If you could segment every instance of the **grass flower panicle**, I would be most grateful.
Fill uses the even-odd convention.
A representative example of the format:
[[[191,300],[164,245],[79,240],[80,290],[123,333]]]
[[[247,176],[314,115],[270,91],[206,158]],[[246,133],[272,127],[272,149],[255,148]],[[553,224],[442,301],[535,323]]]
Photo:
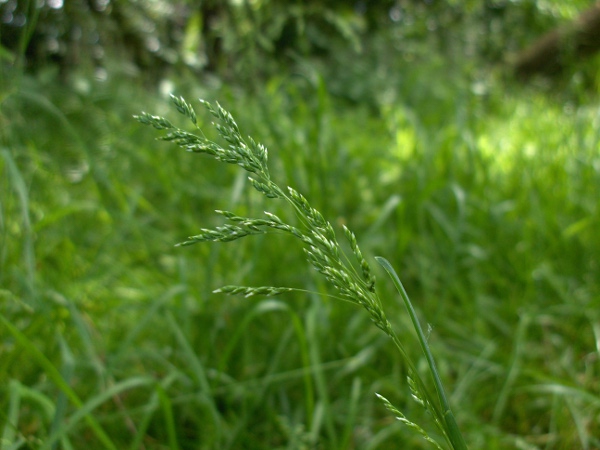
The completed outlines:
[[[159,139],[172,142],[187,151],[207,154],[223,162],[238,165],[251,174],[249,178],[251,185],[265,197],[283,199],[291,206],[302,226],[290,225],[273,213],[265,212],[266,219],[241,217],[230,211],[217,210],[216,212],[230,222],[212,229],[201,228],[200,232],[177,245],[184,246],[202,242],[227,242],[251,235],[264,234],[274,231],[290,234],[302,242],[307,260],[336,290],[340,299],[362,306],[366,310],[374,324],[392,339],[408,369],[408,385],[413,396],[431,415],[450,448],[464,450],[466,446],[452,413],[428,345],[413,308],[399,279],[391,265],[384,258],[375,257],[389,274],[404,302],[427,360],[431,376],[434,382],[437,398],[431,395],[426,385],[386,316],[381,301],[375,287],[375,278],[367,261],[360,250],[355,234],[344,225],[343,230],[359,269],[357,270],[340,246],[332,225],[308,201],[302,194],[290,187],[283,189],[272,180],[268,168],[268,152],[266,147],[250,138],[243,138],[233,116],[219,104],[215,106],[204,100],[200,102],[217,121],[213,124],[222,139],[229,144],[225,147],[206,138],[198,127],[196,114],[192,106],[182,97],[170,96],[177,111],[187,117],[200,133],[194,134],[175,127],[167,119],[146,113],[134,117],[140,122],[160,130],[170,130]],[[258,287],[224,286],[213,292],[250,297],[258,295],[273,296],[300,290],[295,288],[266,286]],[[377,394],[387,408],[402,422],[438,448],[443,448],[419,426],[410,421],[385,398]]]

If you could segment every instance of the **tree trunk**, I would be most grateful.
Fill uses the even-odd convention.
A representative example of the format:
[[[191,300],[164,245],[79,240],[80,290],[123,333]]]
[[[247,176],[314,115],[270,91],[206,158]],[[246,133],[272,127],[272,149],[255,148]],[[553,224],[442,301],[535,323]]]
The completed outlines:
[[[600,50],[600,1],[581,14],[576,20],[569,24],[555,29],[543,36],[531,46],[520,53],[513,64],[514,73],[518,78],[526,79],[536,74],[542,74],[548,76],[554,76],[559,74],[567,67],[582,58],[587,57]]]

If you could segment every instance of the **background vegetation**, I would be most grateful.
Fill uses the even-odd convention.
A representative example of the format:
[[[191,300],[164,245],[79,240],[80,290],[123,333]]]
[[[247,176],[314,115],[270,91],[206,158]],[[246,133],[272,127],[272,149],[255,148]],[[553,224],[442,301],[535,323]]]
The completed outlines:
[[[2,448],[222,449],[227,448],[348,449],[425,448],[429,445],[391,416],[374,394],[381,393],[417,422],[428,423],[406,386],[406,372],[389,341],[360,309],[316,294],[292,294],[264,300],[218,296],[211,291],[226,284],[281,285],[330,292],[305,261],[300,248],[284,236],[255,237],[229,244],[203,244],[184,249],[172,246],[204,227],[220,225],[215,208],[250,215],[278,209],[247,188],[244,172],[155,141],[156,134],[131,119],[142,110],[179,120],[167,101],[167,93],[219,101],[234,114],[242,130],[269,147],[271,172],[280,184],[294,186],[340,230],[345,223],[355,232],[365,257],[384,256],[394,264],[425,323],[431,324],[430,341],[462,431],[471,449],[600,449],[600,126],[598,57],[576,62],[558,76],[521,83],[511,77],[507,61],[542,33],[577,16],[589,5],[586,1],[440,2],[278,2],[260,1],[200,2],[72,1],[1,1],[0,39],[0,439]],[[383,270],[378,270],[378,286],[387,292],[385,309],[414,358],[422,358],[407,316]],[[210,118],[203,113],[198,121],[210,137]]]

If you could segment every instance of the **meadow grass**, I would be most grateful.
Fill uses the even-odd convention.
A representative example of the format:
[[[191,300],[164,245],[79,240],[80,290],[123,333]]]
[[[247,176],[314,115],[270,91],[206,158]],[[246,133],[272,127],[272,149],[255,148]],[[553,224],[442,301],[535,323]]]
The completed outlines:
[[[9,92],[3,92],[0,171],[1,403],[0,430],[3,448],[270,448],[431,448],[419,436],[395,420],[373,393],[379,392],[430,435],[443,440],[406,388],[407,369],[385,336],[355,307],[311,293],[293,293],[266,299],[221,297],[211,292],[223,285],[292,286],[311,292],[331,292],[324,280],[312,274],[299,254],[303,247],[282,236],[257,236],[230,244],[208,243],[184,249],[171,247],[202,226],[213,228],[222,224],[215,208],[254,218],[266,209],[282,217],[280,205],[248,190],[244,172],[206,158],[171,152],[129,117],[140,109],[155,111],[176,123],[162,97],[151,98],[127,83],[93,84],[73,92],[47,81],[25,77]],[[420,371],[425,362],[393,285],[372,262],[371,255],[384,255],[396,268],[417,310],[431,326],[429,342],[455,414],[470,448],[597,448],[600,444],[599,344],[598,220],[600,118],[594,105],[572,106],[528,91],[482,96],[438,88],[447,114],[432,119],[431,107],[410,98],[427,98],[417,75],[406,102],[382,103],[378,111],[342,105],[328,94],[326,83],[273,79],[258,97],[228,88],[182,94],[222,99],[245,131],[270,147],[271,173],[304,194],[338,231],[351,226],[376,279],[390,321]],[[196,119],[210,140],[216,139],[204,115]]]
[[[286,233],[300,240],[309,263],[334,287],[338,294],[333,297],[365,308],[375,326],[389,337],[397,348],[408,370],[407,380],[414,399],[429,413],[449,446],[455,449],[466,449],[466,444],[455,420],[429,346],[415,311],[399,278],[390,263],[384,257],[375,257],[392,279],[406,307],[426,359],[435,388],[437,399],[428,391],[424,380],[416,369],[415,363],[405,350],[405,344],[399,339],[385,313],[375,287],[375,278],[358,245],[355,235],[344,225],[343,230],[355,260],[353,264],[340,245],[332,225],[315,209],[311,206],[306,198],[292,187],[282,188],[272,180],[268,165],[268,149],[250,137],[244,138],[231,114],[217,103],[216,107],[205,101],[200,101],[218,121],[213,124],[222,139],[228,143],[226,147],[206,138],[197,124],[197,116],[193,107],[182,97],[172,96],[170,96],[178,112],[187,117],[197,129],[196,133],[191,133],[176,127],[166,118],[143,113],[135,118],[143,124],[150,125],[159,130],[169,130],[160,139],[174,143],[188,152],[206,154],[221,162],[238,165],[250,174],[248,180],[253,188],[268,198],[285,200],[294,212],[302,228],[287,223],[275,214],[265,211],[264,218],[241,217],[230,211],[215,211],[227,219],[229,223],[210,229],[202,228],[198,234],[177,245],[186,246],[201,242],[228,242],[248,236],[266,234],[274,231]],[[268,286],[252,287],[228,285],[213,291],[232,295],[242,295],[247,298],[258,295],[271,297],[295,291],[307,292],[298,288]],[[422,428],[410,420],[384,397],[377,394],[389,411],[396,415],[397,419],[411,428],[440,450],[441,446]],[[359,272],[354,265],[361,267]]]

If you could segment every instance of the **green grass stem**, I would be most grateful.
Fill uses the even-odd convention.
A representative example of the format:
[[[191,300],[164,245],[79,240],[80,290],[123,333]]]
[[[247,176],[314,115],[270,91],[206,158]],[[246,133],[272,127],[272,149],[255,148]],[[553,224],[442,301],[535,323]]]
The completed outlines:
[[[212,229],[202,228],[199,233],[178,244],[185,246],[201,242],[229,242],[248,236],[275,232],[288,234],[300,240],[309,263],[335,288],[342,299],[365,308],[374,324],[392,339],[409,369],[409,385],[414,397],[430,413],[451,447],[460,450],[466,450],[466,445],[449,405],[430,350],[413,308],[399,279],[390,264],[384,258],[377,258],[391,276],[405,303],[427,359],[438,396],[439,405],[429,393],[414,364],[398,338],[386,316],[375,287],[375,278],[359,247],[354,233],[344,226],[344,233],[353,255],[354,264],[342,249],[332,226],[317,209],[313,207],[303,195],[291,187],[282,188],[273,181],[267,164],[268,156],[267,148],[250,138],[242,137],[238,126],[231,114],[217,103],[216,107],[205,101],[201,101],[210,114],[218,120],[213,125],[229,146],[223,147],[206,137],[202,132],[198,135],[177,128],[166,118],[145,113],[135,117],[139,122],[167,132],[161,139],[172,142],[190,152],[200,153],[213,157],[219,161],[240,166],[250,174],[249,181],[253,188],[268,198],[284,200],[294,211],[299,225],[290,225],[278,216],[270,212],[264,212],[266,218],[246,218],[229,211],[216,210],[230,223]],[[317,368],[314,377],[320,402],[315,405],[315,417],[324,417],[326,432],[333,446],[337,446],[337,437],[330,412],[330,401],[322,371],[318,370],[321,365],[320,351],[316,343],[321,340],[316,335],[308,340],[311,366]],[[273,296],[289,292],[291,288],[225,286],[216,292],[249,297],[255,295]],[[196,114],[192,106],[181,97],[171,96],[175,108],[192,122],[195,128],[199,130]],[[421,433],[425,439],[434,442],[420,427],[404,418],[403,422]],[[308,316],[307,331],[310,336],[315,328],[313,315]],[[315,433],[320,420],[312,420],[312,427]],[[252,319],[247,317],[247,324]]]
[[[447,437],[455,450],[466,450],[467,446],[456,422],[449,403],[430,348],[417,316],[416,312],[406,292],[402,283],[397,274],[389,262],[385,258],[377,256],[376,259],[384,268],[388,273],[399,293],[405,305],[418,338],[419,342],[424,353],[434,382],[439,401],[441,405],[443,413],[443,419],[446,425],[445,429],[448,433]]]

